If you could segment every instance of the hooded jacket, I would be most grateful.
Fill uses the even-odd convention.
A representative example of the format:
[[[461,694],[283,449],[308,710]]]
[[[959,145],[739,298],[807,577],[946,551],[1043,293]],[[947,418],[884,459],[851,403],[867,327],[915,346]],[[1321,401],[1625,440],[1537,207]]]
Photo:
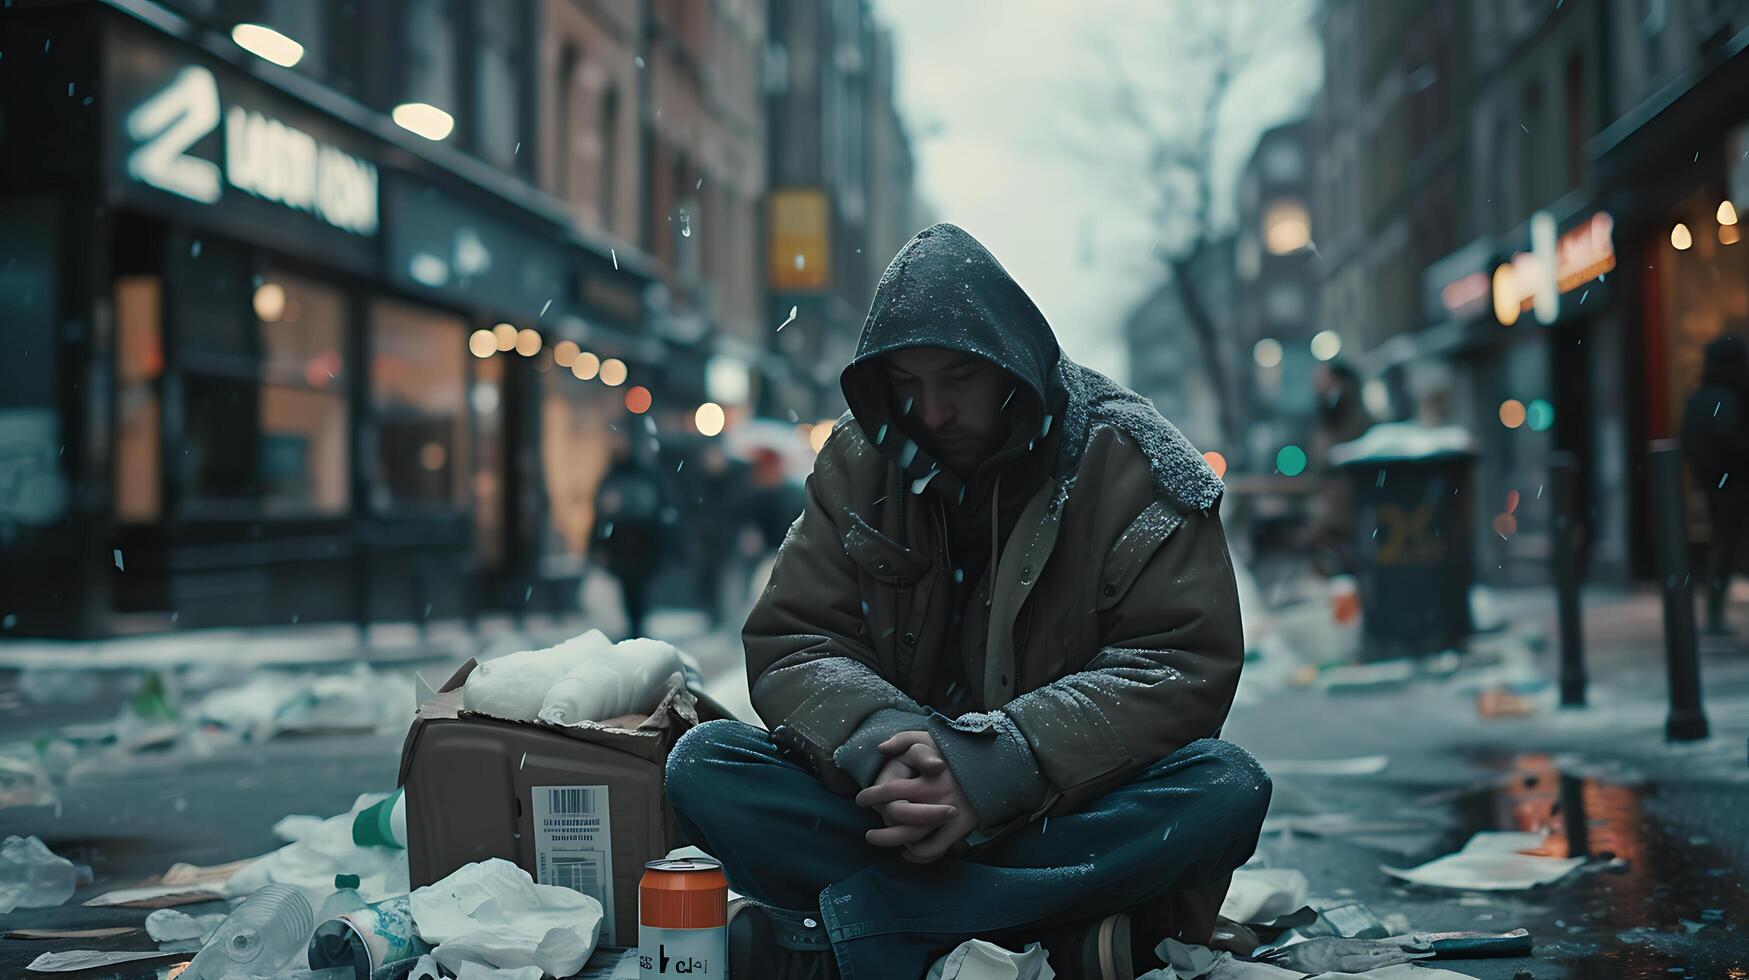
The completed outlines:
[[[812,767],[831,790],[846,797],[871,783],[885,760],[874,746],[898,731],[929,730],[980,819],[973,846],[1000,838],[1038,817],[1070,812],[1193,740],[1217,734],[1230,707],[1244,652],[1234,579],[1216,509],[1223,486],[1199,454],[1145,399],[1063,356],[1045,318],[991,254],[962,229],[942,223],[920,233],[899,252],[880,281],[855,356],[840,379],[850,411],[837,421],[807,483],[805,508],[780,547],[770,581],[743,628],[752,703],[781,747]],[[1009,429],[1002,447],[963,483],[920,446],[880,372],[878,359],[894,350],[922,346],[952,349],[989,360],[1011,375],[1015,384],[1001,414]]]

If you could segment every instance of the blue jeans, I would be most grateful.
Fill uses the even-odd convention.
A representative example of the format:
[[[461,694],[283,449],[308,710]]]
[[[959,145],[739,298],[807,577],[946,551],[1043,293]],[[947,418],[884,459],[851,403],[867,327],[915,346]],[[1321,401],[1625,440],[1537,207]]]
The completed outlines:
[[[1096,918],[1219,880],[1244,863],[1255,848],[1272,787],[1267,775],[1244,749],[1217,739],[1200,740],[1153,764],[1132,780],[1076,812],[1037,822],[977,850],[958,848],[930,865],[907,862],[893,849],[867,844],[864,833],[885,824],[877,813],[829,791],[812,772],[783,754],[765,730],[737,721],[714,719],[682,736],[666,763],[666,792],[681,829],[692,843],[721,860],[731,888],[757,902],[783,910],[819,912],[843,980],[921,979],[932,962],[970,937],[1012,936],[1015,927],[1045,927]]]

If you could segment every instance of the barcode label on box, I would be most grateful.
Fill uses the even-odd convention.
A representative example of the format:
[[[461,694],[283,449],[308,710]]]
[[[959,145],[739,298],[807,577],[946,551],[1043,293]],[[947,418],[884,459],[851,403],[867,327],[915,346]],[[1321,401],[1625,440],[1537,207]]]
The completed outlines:
[[[616,932],[608,786],[531,786],[537,858],[537,882],[569,888],[597,899],[603,907],[603,941],[611,943]]]

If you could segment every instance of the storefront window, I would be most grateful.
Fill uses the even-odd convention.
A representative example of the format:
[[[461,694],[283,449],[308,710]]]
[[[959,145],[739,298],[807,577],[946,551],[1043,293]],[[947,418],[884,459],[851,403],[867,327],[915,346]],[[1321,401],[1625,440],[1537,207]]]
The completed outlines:
[[[1682,412],[1688,396],[1699,386],[1706,344],[1723,335],[1734,334],[1749,339],[1749,243],[1742,242],[1736,203],[1728,210],[1721,207],[1725,195],[1721,186],[1698,191],[1670,213],[1666,223],[1652,231],[1657,299],[1666,346],[1662,432],[1670,435],[1680,430]]]
[[[348,407],[344,391],[345,308],[340,292],[319,283],[275,272],[249,276],[246,255],[220,243],[205,242],[181,258],[173,329],[181,354],[182,452],[175,457],[186,510],[200,516],[237,516],[261,512],[277,516],[319,516],[345,513],[349,505]]]
[[[384,300],[373,304],[371,383],[375,416],[376,470],[371,499],[375,510],[385,512],[401,506],[459,508],[467,507],[470,468],[467,417],[467,331],[463,321],[426,309]]]

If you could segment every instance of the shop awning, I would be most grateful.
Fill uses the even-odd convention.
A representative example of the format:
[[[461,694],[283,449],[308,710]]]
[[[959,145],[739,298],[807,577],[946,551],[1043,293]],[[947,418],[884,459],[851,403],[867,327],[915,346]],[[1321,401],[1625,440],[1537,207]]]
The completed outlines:
[[[1749,102],[1742,97],[1749,88],[1749,29],[1744,29],[1603,130],[1591,143],[1598,180],[1605,186],[1671,175],[1694,166],[1697,152],[1714,152],[1723,129],[1749,118]]]

